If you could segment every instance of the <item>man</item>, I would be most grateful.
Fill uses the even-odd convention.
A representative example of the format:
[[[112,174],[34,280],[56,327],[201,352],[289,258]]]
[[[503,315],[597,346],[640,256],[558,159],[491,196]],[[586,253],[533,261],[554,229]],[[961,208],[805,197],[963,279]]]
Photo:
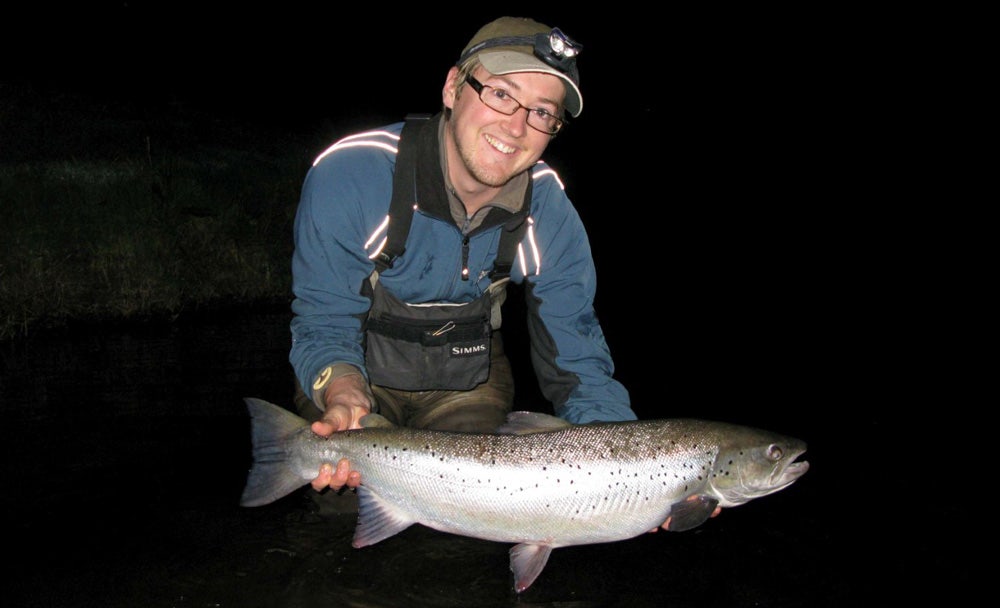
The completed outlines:
[[[375,411],[398,425],[458,431],[491,432],[503,422],[513,403],[513,380],[500,337],[500,311],[508,279],[505,267],[493,272],[505,231],[518,235],[508,280],[525,285],[532,359],[543,395],[552,403],[556,414],[574,423],[636,419],[626,389],[613,378],[614,365],[594,310],[595,268],[586,232],[556,173],[539,159],[550,141],[583,106],[576,60],[581,47],[558,30],[529,19],[503,17],[480,28],[447,75],[442,92],[443,112],[428,120],[417,121],[400,136],[403,123],[345,138],[320,155],[306,178],[295,224],[291,362],[304,392],[297,401],[301,413],[314,419],[312,430],[322,436],[358,426],[362,417]],[[324,466],[312,484],[315,489],[359,486],[361,476],[343,459],[336,467]],[[406,245],[389,251],[393,231],[403,229]],[[405,196],[406,210],[389,212],[392,195]],[[403,145],[413,146],[415,160],[403,160]]]

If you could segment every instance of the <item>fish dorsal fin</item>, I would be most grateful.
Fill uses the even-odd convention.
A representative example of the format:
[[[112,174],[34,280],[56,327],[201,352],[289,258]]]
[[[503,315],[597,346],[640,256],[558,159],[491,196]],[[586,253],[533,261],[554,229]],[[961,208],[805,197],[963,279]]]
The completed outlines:
[[[395,428],[394,424],[382,415],[375,413],[369,413],[360,419],[359,423],[362,428]]]
[[[572,424],[564,419],[538,412],[516,411],[508,414],[506,422],[497,429],[497,434],[504,434],[523,435],[556,431],[571,428]]]
[[[515,579],[515,589],[517,593],[521,593],[531,585],[546,565],[552,550],[552,546],[522,543],[515,546],[510,550],[510,567]]]
[[[384,500],[363,486],[358,486],[359,508],[358,521],[352,544],[356,548],[368,546],[395,535],[409,527],[415,522],[409,515],[394,505]]]

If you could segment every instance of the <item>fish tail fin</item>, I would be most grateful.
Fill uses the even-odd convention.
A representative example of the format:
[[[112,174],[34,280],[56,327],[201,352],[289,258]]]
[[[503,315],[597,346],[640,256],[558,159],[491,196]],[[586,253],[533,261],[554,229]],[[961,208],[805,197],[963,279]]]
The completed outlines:
[[[240,502],[241,506],[259,506],[271,503],[289,494],[304,485],[303,479],[289,466],[286,446],[290,436],[309,424],[304,419],[281,407],[263,400],[254,398],[244,398],[251,417],[251,434],[253,463],[249,471],[247,481]]]

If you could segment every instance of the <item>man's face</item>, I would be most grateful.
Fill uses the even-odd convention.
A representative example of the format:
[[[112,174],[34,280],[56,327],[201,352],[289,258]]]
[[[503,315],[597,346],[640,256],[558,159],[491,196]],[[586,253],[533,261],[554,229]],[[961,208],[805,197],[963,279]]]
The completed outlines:
[[[444,92],[444,104],[453,111],[449,124],[450,134],[464,167],[450,167],[452,171],[460,169],[477,181],[491,187],[500,187],[516,175],[528,169],[538,161],[553,136],[527,125],[527,112],[523,108],[509,116],[492,109],[482,102],[475,90],[469,85],[459,87],[457,68],[452,68]],[[553,75],[528,72],[494,76],[480,66],[473,75],[481,84],[504,90],[525,107],[545,109],[557,116],[561,116],[565,90],[562,80]]]

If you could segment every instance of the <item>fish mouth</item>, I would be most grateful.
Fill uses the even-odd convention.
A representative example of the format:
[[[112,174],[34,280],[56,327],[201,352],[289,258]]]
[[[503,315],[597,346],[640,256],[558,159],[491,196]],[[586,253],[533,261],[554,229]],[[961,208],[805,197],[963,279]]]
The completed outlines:
[[[797,461],[789,464],[781,474],[781,480],[787,480],[787,484],[793,482],[809,470],[809,461],[803,461],[799,462]]]
[[[777,475],[773,477],[771,481],[775,491],[782,489],[793,483],[808,471],[810,465],[808,461],[798,461],[794,459],[799,457],[805,452],[804,450],[797,454],[784,468],[774,471]]]

